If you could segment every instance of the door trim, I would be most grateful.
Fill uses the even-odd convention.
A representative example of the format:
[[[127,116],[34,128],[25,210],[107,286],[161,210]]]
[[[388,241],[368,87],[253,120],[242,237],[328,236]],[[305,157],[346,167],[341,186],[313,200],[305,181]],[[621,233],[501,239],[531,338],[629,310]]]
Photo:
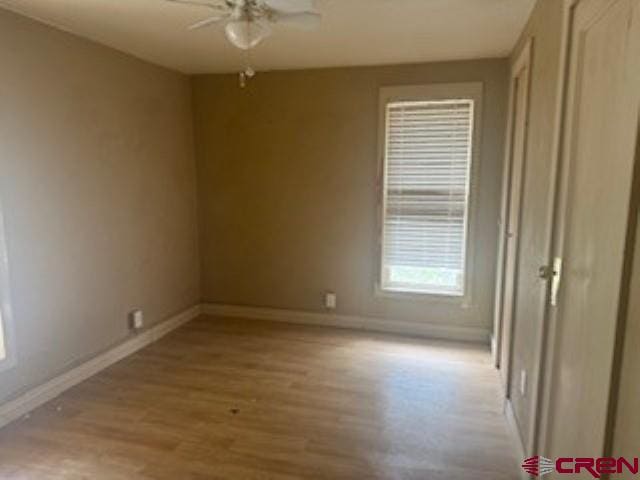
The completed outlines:
[[[627,328],[632,285],[634,278],[638,273],[633,271],[635,256],[640,254],[640,250],[637,249],[637,240],[640,209],[640,110],[638,113],[635,154],[633,174],[633,181],[631,189],[630,206],[627,223],[627,232],[624,251],[624,260],[617,322],[616,327],[614,355],[612,366],[612,373],[611,386],[609,394],[609,408],[606,425],[604,451],[604,456],[613,456],[616,424],[618,420],[618,407],[624,364],[625,351]]]
[[[549,266],[553,265],[556,240],[556,223],[559,202],[563,148],[563,141],[565,128],[565,106],[568,93],[568,85],[573,18],[576,5],[582,0],[564,0],[563,11],[559,76],[557,86],[557,97],[554,121],[555,126],[552,151],[551,184],[546,222],[550,226],[545,248],[545,257]],[[546,442],[542,441],[547,429],[547,417],[550,394],[551,379],[546,373],[554,370],[554,348],[556,333],[555,317],[550,304],[552,282],[547,282],[544,310],[538,336],[539,341],[534,351],[536,357],[534,363],[536,380],[532,386],[533,394],[533,400],[530,435],[527,444],[528,448],[527,455],[533,455],[537,452],[543,453]]]
[[[516,88],[519,76],[523,69],[527,68],[527,74],[523,84],[520,88],[526,88],[525,105],[525,125],[522,169],[526,170],[527,143],[528,133],[532,62],[533,52],[533,38],[529,37],[526,41],[512,65],[510,72],[510,93],[507,132],[507,139],[502,184],[502,198],[500,215],[498,223],[499,231],[498,256],[496,278],[496,290],[494,304],[494,342],[492,342],[492,353],[495,367],[507,371],[502,373],[502,383],[506,396],[509,396],[510,378],[510,365],[502,365],[502,356],[504,349],[512,351],[513,335],[508,339],[508,344],[505,344],[504,333],[504,306],[506,281],[508,230],[509,218],[512,206],[510,203],[511,195],[514,155],[514,138],[516,131],[516,106],[520,90]],[[516,208],[521,208],[523,192],[521,191],[520,201]],[[524,185],[524,173],[522,179],[522,188]]]

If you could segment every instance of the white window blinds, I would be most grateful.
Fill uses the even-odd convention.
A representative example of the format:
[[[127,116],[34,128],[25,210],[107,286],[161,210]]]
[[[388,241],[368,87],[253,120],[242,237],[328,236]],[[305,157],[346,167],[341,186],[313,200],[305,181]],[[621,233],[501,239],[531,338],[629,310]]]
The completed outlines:
[[[474,102],[470,99],[453,99],[455,100],[390,102],[386,105],[384,202],[382,277],[382,289],[386,290],[463,296],[465,283],[466,239],[473,137]]]

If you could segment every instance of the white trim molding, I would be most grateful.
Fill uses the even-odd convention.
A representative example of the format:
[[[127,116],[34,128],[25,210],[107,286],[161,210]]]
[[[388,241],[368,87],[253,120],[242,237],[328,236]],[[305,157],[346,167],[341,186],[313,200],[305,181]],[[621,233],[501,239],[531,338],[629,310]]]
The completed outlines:
[[[55,398],[68,389],[89,378],[106,368],[143,348],[157,341],[167,334],[199,316],[201,312],[201,305],[196,305],[162,322],[110,349],[58,376],[26,392],[13,400],[0,405],[0,428],[22,417],[36,408]]]
[[[209,316],[242,318],[308,325],[325,326],[406,335],[489,344],[490,333],[488,328],[436,324],[404,321],[372,317],[282,309],[253,307],[222,304],[202,304],[202,313]]]
[[[143,348],[157,341],[167,334],[203,314],[213,316],[275,321],[287,323],[323,326],[378,332],[400,334],[442,339],[483,343],[489,344],[489,330],[482,328],[410,322],[370,317],[278,309],[216,304],[204,304],[194,306],[162,322],[52,379],[26,392],[10,401],[0,405],[0,428],[20,418],[74,386]]]
[[[434,303],[444,302],[466,308],[473,304],[477,278],[475,265],[477,260],[474,242],[478,234],[478,181],[480,173],[484,92],[485,87],[483,82],[465,82],[461,83],[434,83],[418,85],[384,86],[379,89],[378,102],[378,177],[379,187],[377,207],[378,248],[377,255],[377,277],[375,281],[375,296],[393,296]],[[417,101],[461,100],[473,100],[472,115],[472,123],[471,154],[469,160],[467,207],[464,237],[464,279],[463,292],[460,296],[443,293],[415,292],[399,290],[391,290],[383,288],[384,268],[384,249],[386,197],[386,177],[387,107],[390,102]]]

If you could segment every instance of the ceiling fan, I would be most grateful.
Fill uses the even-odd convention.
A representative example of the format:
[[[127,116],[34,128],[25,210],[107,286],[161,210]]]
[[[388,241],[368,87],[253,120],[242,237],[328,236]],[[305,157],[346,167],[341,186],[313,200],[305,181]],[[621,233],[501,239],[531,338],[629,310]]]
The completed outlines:
[[[170,2],[202,7],[212,10],[213,14],[189,26],[188,30],[194,30],[218,24],[224,23],[226,37],[237,48],[247,51],[255,47],[272,33],[271,24],[278,24],[308,30],[318,27],[322,17],[314,8],[314,0],[166,0]],[[245,85],[246,79],[254,76],[256,72],[248,65],[240,75],[241,86]]]

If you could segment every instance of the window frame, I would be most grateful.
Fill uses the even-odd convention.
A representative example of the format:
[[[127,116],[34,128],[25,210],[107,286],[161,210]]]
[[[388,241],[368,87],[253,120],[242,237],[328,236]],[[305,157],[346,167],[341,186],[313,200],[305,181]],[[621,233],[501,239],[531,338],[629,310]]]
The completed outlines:
[[[2,206],[0,203],[0,321],[2,329],[4,346],[6,355],[3,359],[0,359],[0,372],[8,370],[16,366],[17,362],[17,357],[15,349],[15,337],[14,333],[12,312],[10,298],[9,265],[6,242],[4,218],[2,211]]]
[[[377,205],[378,209],[377,242],[377,264],[374,288],[375,296],[390,298],[454,304],[468,307],[472,305],[475,273],[474,268],[476,256],[475,244],[477,237],[477,188],[481,150],[483,99],[483,82],[466,82],[464,83],[439,83],[420,85],[394,86],[381,87],[379,92],[378,135],[378,180]],[[387,105],[392,102],[415,101],[441,101],[444,100],[473,100],[473,123],[471,164],[469,170],[469,187],[465,241],[465,261],[463,291],[462,295],[414,291],[391,290],[383,287],[384,263],[384,246],[386,199],[386,156],[387,124]]]

